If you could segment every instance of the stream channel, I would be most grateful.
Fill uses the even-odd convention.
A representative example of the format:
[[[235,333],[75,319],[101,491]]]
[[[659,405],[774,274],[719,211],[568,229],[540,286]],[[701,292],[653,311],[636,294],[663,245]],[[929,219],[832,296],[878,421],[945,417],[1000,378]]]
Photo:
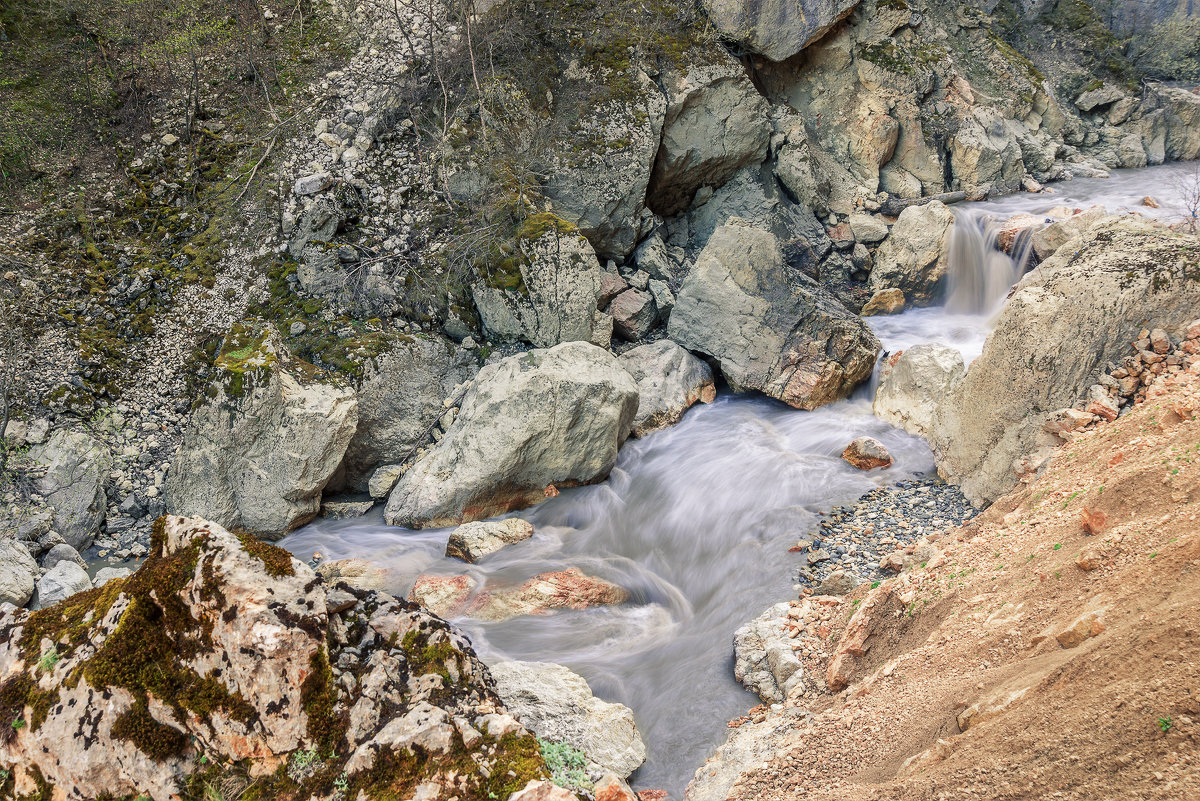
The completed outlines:
[[[390,590],[403,598],[419,574],[470,574],[482,584],[516,584],[536,574],[576,567],[629,589],[632,599],[626,604],[490,623],[456,619],[486,663],[509,659],[562,663],[585,677],[597,696],[632,708],[650,757],[629,780],[635,789],[662,788],[679,799],[695,771],[726,737],[726,723],[759,702],[733,679],[733,632],[773,603],[796,597],[791,574],[800,562],[787,548],[816,529],[821,514],[854,501],[872,488],[936,472],[926,443],[872,416],[873,381],[849,399],[812,411],[798,411],[764,397],[721,394],[714,404],[694,406],[677,426],[625,443],[611,476],[601,484],[565,490],[557,497],[517,514],[535,525],[534,537],[470,565],[443,556],[450,529],[411,531],[383,524],[381,504],[363,518],[315,521],[280,543],[305,561],[316,550],[329,559],[366,558],[390,568]],[[1193,165],[1117,170],[1109,179],[1082,179],[1053,185],[1053,194],[1015,194],[982,203],[957,204],[951,275],[957,277],[946,306],[869,319],[887,352],[934,340],[960,349],[968,363],[981,353],[990,324],[1018,272],[1012,260],[995,249],[988,218],[1004,219],[1017,213],[1041,214],[1056,206],[1105,205],[1110,212],[1132,211],[1177,219],[1182,213],[1169,181]],[[866,473],[853,468],[839,457],[847,443],[865,434],[881,440],[896,458],[892,468]],[[1163,206],[1159,211],[1140,207],[1145,194],[1153,194]]]

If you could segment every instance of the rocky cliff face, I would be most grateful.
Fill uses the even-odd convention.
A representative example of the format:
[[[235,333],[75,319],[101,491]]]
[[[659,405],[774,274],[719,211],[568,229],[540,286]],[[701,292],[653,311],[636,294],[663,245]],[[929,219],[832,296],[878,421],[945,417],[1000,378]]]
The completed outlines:
[[[0,742],[4,794],[79,799],[141,796],[158,800],[215,793],[245,798],[507,797],[548,778],[536,740],[508,714],[493,692],[491,679],[462,634],[412,604],[348,585],[327,584],[285,552],[196,518],[165,517],[157,523],[153,553],[137,573],[38,612],[10,611],[0,617],[0,710],[6,735]]]

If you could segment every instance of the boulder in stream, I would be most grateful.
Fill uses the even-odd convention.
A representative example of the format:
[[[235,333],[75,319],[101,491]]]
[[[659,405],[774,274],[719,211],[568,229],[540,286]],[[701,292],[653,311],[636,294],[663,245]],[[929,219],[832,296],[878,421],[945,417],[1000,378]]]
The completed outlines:
[[[630,709],[620,704],[606,702],[595,697],[585,679],[563,666],[550,663],[511,661],[491,665],[491,671],[500,697],[510,712],[541,739],[553,742],[565,742],[585,754],[589,761],[623,778],[627,777],[645,761],[647,752]]]
[[[408,597],[441,617],[468,617],[489,621],[500,621],[524,615],[544,615],[560,609],[580,610],[594,606],[620,604],[629,599],[629,591],[606,580],[586,575],[579,568],[568,568],[564,570],[539,574],[518,585],[483,590],[475,594],[479,583],[470,575],[440,576],[422,575],[415,583]]]
[[[794,690],[803,689],[803,666],[792,648],[794,640],[788,637],[788,630],[796,625],[789,619],[788,613],[791,607],[788,603],[778,603],[734,633],[735,678],[767,703],[783,702]]]
[[[605,478],[615,462],[619,446],[628,437],[638,404],[637,384],[608,351],[584,342],[570,342],[509,357],[483,368],[465,397],[454,424],[444,438],[400,478],[386,503],[385,518],[389,524],[420,528],[470,522],[529,506],[557,493],[555,487],[595,483]]]
[[[531,537],[534,531],[532,524],[519,518],[511,518],[498,521],[478,521],[464,524],[456,528],[451,534],[445,551],[446,555],[472,563],[511,544],[523,541]]]
[[[707,364],[670,340],[660,341],[639,346],[623,353],[619,358],[621,365],[636,380],[639,393],[639,407],[633,422],[633,433],[640,437],[677,423],[687,409],[697,402],[710,403],[715,400],[716,392],[712,371]]]
[[[715,357],[724,376],[736,390],[758,390],[797,408],[811,409],[844,397],[871,374],[880,345],[872,330],[809,277],[786,270],[779,242],[773,234],[735,219],[715,230],[680,290],[669,323],[669,337],[686,348]]]
[[[842,458],[855,468],[866,471],[874,469],[890,467],[893,463],[893,458],[883,443],[871,437],[864,436],[856,439],[846,446],[842,453]]]
[[[955,216],[942,202],[934,200],[928,203],[905,208],[893,226],[890,234],[877,251],[868,286],[875,293],[888,289],[900,289],[911,306],[928,306],[937,303],[942,297],[949,259],[949,242]]]
[[[917,436],[928,436],[940,405],[948,399],[967,370],[959,350],[937,343],[914,345],[888,357],[883,364],[873,405],[874,414],[889,423]]]

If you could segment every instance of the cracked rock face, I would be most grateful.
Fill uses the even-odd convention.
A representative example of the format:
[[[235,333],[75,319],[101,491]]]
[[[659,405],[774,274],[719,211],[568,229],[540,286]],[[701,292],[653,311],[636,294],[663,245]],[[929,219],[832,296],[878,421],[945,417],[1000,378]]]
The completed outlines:
[[[755,389],[797,408],[811,409],[844,397],[871,373],[881,344],[869,327],[817,284],[802,274],[789,275],[776,236],[734,219],[714,232],[679,292],[668,328],[670,337],[684,347],[714,357],[727,381],[738,390]]]
[[[154,550],[144,566],[130,578],[119,578],[39,612],[16,611],[0,618],[0,721],[12,735],[0,743],[0,766],[11,772],[18,795],[48,786],[54,798],[79,799],[144,795],[156,800],[180,797],[198,773],[211,784],[257,780],[268,797],[329,798],[336,781],[351,798],[391,798],[424,785],[423,798],[506,797],[547,776],[534,739],[508,715],[491,690],[489,675],[461,634],[413,604],[344,584],[333,588],[284,551],[195,518],[164,517],[156,525]]]
[[[723,34],[749,49],[775,61],[782,61],[795,55],[823,35],[858,6],[859,0],[703,0],[704,7],[716,28]]]

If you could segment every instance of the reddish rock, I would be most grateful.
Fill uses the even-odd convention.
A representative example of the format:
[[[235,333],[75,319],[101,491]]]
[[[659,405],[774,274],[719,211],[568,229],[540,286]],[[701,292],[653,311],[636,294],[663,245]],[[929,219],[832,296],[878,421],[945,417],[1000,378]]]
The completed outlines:
[[[834,246],[839,249],[845,249],[853,246],[856,241],[851,227],[848,222],[843,222],[828,229],[827,233]]]
[[[1011,253],[1020,236],[1043,223],[1043,218],[1027,214],[1017,214],[1003,222],[997,234],[997,246],[1006,253]]]
[[[1076,647],[1088,639],[1097,636],[1105,631],[1106,627],[1104,620],[1104,609],[1088,611],[1073,621],[1063,630],[1054,637],[1062,648],[1067,649]]]
[[[1156,199],[1151,196],[1145,196],[1142,200],[1141,205],[1145,207],[1157,209],[1160,208],[1160,204]]]
[[[668,794],[665,790],[654,789],[637,792],[638,798],[642,801],[666,801]]]
[[[1085,571],[1090,571],[1099,567],[1102,561],[1102,557],[1100,553],[1094,549],[1086,549],[1076,558],[1075,562],[1078,567]]]
[[[630,288],[628,284],[621,276],[611,273],[605,273],[601,280],[599,296],[598,297],[598,307],[601,309],[606,309],[612,300],[623,292]]]
[[[469,616],[484,620],[499,621],[522,615],[547,614],[556,609],[584,609],[592,606],[620,604],[629,599],[629,594],[625,589],[605,580],[585,575],[577,567],[562,571],[540,574],[515,587],[482,592],[472,600],[465,612]]]
[[[1101,417],[1110,422],[1116,419],[1119,415],[1119,411],[1115,405],[1111,401],[1093,400],[1087,406],[1085,410],[1087,413]]]
[[[848,445],[842,453],[842,458],[855,467],[861,470],[867,470],[890,467],[893,463],[893,458],[882,443],[870,437],[860,437]]]
[[[1105,528],[1107,521],[1107,515],[1102,511],[1098,510],[1094,510],[1084,507],[1081,513],[1081,520],[1084,530],[1091,535],[1098,535]]]
[[[865,655],[870,647],[866,642],[874,631],[876,623],[875,609],[890,598],[892,591],[892,584],[885,584],[870,592],[851,618],[831,658],[826,674],[826,684],[831,691],[836,692],[848,686],[853,676],[856,665],[856,659]]]
[[[890,288],[877,291],[874,294],[862,308],[861,316],[878,316],[895,314],[903,310],[906,302],[903,291],[897,288]]]
[[[638,797],[633,792],[628,785],[613,774],[607,774],[594,785],[593,794],[595,801],[638,801]]]

